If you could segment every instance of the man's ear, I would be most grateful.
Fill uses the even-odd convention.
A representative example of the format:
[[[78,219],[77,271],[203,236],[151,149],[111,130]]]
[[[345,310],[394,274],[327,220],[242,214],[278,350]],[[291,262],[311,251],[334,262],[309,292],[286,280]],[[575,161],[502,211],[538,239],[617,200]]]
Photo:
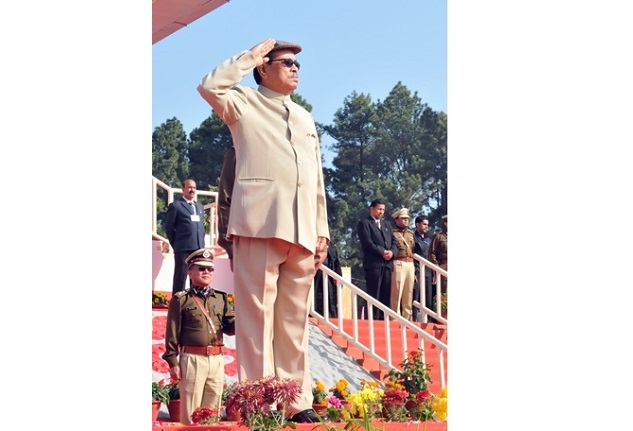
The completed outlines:
[[[257,66],[257,69],[261,77],[267,76],[266,66],[265,62],[264,64]]]

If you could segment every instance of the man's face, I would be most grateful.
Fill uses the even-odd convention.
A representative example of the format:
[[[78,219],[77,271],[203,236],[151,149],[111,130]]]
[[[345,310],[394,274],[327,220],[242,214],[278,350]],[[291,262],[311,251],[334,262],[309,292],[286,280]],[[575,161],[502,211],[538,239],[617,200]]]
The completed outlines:
[[[186,180],[182,187],[183,195],[184,197],[191,201],[195,199],[196,191],[197,190],[195,181],[191,180]]]
[[[424,219],[420,221],[420,222],[416,224],[416,229],[420,234],[424,236],[428,230],[429,226],[429,221],[425,219]]]
[[[394,219],[394,220],[397,226],[401,228],[403,228],[408,227],[409,223],[409,217],[404,216],[400,216]]]
[[[195,286],[205,287],[210,285],[213,278],[213,269],[215,268],[193,264],[188,270],[189,277]]]
[[[382,218],[384,214],[385,210],[385,205],[383,204],[379,204],[374,207],[370,207],[370,215],[375,218],[378,219]]]
[[[296,61],[295,54],[290,50],[278,50],[271,54],[269,62],[264,64],[260,73],[262,80],[262,85],[272,90],[282,94],[289,95],[298,87],[299,77],[299,67],[295,64],[286,65],[283,60]]]

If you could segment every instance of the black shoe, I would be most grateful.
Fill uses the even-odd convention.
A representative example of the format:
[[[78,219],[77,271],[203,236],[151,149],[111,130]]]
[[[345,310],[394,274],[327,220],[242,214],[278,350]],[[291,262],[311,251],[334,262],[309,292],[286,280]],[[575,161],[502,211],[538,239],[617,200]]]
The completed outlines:
[[[290,418],[290,421],[297,423],[316,423],[320,422],[320,418],[313,409],[307,409],[296,414]]]

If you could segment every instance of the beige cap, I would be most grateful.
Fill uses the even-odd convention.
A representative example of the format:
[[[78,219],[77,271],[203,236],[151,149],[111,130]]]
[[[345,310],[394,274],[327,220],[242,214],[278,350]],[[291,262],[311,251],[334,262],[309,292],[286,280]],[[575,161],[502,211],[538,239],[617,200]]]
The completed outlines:
[[[392,214],[392,218],[397,219],[395,218],[403,217],[410,218],[409,210],[407,208],[403,208],[397,211]]]
[[[185,262],[189,267],[194,264],[214,268],[214,255],[213,250],[205,248],[194,251],[186,258]]]

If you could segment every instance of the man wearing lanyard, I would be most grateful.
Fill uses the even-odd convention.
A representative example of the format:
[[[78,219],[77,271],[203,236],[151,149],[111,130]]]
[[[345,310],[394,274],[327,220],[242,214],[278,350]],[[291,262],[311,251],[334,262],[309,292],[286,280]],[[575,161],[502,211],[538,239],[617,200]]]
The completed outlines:
[[[177,199],[168,206],[165,228],[167,237],[174,252],[174,274],[173,279],[172,294],[183,291],[186,277],[187,267],[184,260],[193,252],[204,247],[204,229],[203,218],[204,208],[200,203],[195,202],[196,192],[196,182],[192,179],[188,179],[183,182],[182,187],[183,196]]]

